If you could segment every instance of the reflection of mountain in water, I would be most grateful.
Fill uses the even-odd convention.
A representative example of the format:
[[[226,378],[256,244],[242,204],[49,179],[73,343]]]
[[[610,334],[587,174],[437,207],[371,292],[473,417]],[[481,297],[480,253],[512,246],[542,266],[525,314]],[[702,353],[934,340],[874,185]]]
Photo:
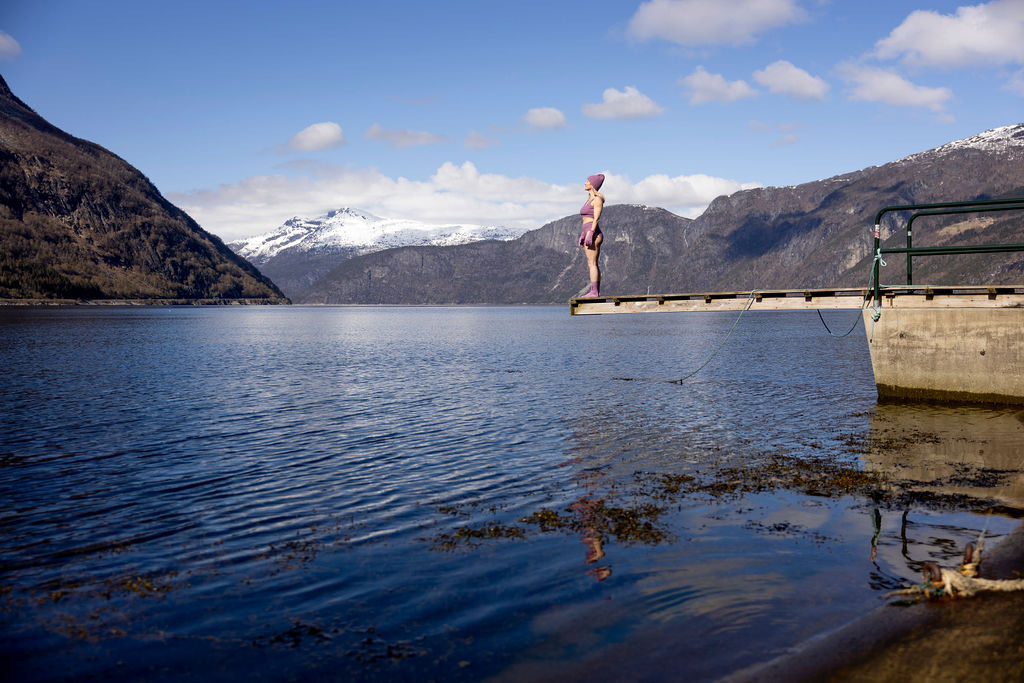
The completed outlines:
[[[1024,410],[921,404],[881,404],[877,406],[872,424],[870,446],[863,455],[867,467],[895,479],[920,482],[922,487],[939,494],[998,500],[1005,505],[1024,510]]]

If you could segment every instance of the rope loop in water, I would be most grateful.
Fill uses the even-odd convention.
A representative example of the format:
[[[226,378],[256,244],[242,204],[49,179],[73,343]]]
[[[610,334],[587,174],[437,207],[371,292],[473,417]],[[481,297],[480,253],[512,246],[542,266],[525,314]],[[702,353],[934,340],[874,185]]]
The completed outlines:
[[[847,336],[853,332],[862,317],[861,313],[866,305],[866,300],[848,331],[842,334],[836,334],[829,328],[822,315],[820,309],[817,310],[819,317],[827,332],[834,338],[842,338]],[[872,276],[869,277],[868,290],[871,291],[871,281],[873,277],[874,264],[877,263],[881,266],[887,266],[886,262],[882,259],[880,249],[877,249],[872,264]],[[873,302],[871,308],[871,314],[873,322],[877,322],[881,314],[881,307],[879,302]],[[873,338],[873,328],[871,335]]]
[[[844,334],[836,334],[829,328],[822,315],[820,309],[816,309],[819,317],[827,332],[834,338],[844,338],[852,333],[861,319],[861,316],[859,312],[850,328]]]
[[[761,290],[752,290],[749,294],[747,300],[725,338],[714,351],[696,370],[681,378],[673,380],[667,380],[671,383],[676,384],[681,384],[697,374],[709,364],[723,347],[732,335],[744,313],[749,310],[753,303],[755,294]]]

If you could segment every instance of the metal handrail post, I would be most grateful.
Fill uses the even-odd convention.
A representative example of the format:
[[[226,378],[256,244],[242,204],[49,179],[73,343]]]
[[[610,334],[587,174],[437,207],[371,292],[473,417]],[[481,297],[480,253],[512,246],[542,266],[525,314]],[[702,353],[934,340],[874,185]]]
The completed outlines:
[[[912,247],[912,225],[914,218],[919,214],[916,214],[908,220],[906,229],[907,233],[906,237],[907,247],[908,250],[906,256],[907,281],[907,285],[910,286],[913,284],[912,277],[912,254],[910,250]]]
[[[880,225],[876,217],[874,236],[874,255],[872,273],[874,296],[874,306],[877,308],[881,306],[880,283]]]

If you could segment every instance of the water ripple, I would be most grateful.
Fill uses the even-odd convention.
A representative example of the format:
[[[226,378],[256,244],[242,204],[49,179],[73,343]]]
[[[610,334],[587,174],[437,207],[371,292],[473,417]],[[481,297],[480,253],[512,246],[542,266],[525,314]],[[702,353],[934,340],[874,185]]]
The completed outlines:
[[[947,559],[984,524],[995,538],[1010,525],[957,509],[873,510],[868,498],[810,496],[799,490],[751,492],[722,497],[679,493],[678,482],[726,471],[753,474],[774,456],[798,457],[893,474],[916,462],[916,495],[993,493],[1011,507],[1024,498],[1012,459],[1024,440],[1013,414],[877,407],[863,339],[822,340],[816,316],[751,314],[713,363],[685,384],[614,380],[679,378],[704,361],[734,321],[729,315],[568,317],[563,309],[229,308],[220,309],[1,310],[0,445],[0,646],[24,655],[17,679],[33,680],[29,665],[58,664],[73,677],[116,673],[117,661],[144,678],[171,679],[202,671],[194,662],[210,648],[233,663],[232,675],[278,680],[319,665],[333,677],[473,679],[509,675],[534,661],[573,669],[613,651],[692,651],[695,675],[718,676],[807,638],[806,623],[828,628],[877,603],[879,586],[911,579],[926,559]],[[913,451],[923,431],[958,456]],[[975,461],[970,439],[984,439],[991,461]],[[823,598],[836,584],[845,586],[843,605]]]

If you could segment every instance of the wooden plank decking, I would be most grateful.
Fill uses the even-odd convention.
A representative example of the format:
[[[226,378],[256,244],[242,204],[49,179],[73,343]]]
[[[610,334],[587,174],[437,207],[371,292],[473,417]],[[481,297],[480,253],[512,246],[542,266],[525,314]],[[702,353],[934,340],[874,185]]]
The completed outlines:
[[[570,300],[570,314],[577,315],[629,313],[723,311],[754,310],[825,310],[856,309],[872,305],[872,290],[864,288],[816,289],[765,290],[726,292],[603,296],[591,298],[574,298]],[[886,287],[882,289],[882,308],[1009,308],[1024,307],[1024,285],[976,286],[971,287],[923,285],[915,286]]]

